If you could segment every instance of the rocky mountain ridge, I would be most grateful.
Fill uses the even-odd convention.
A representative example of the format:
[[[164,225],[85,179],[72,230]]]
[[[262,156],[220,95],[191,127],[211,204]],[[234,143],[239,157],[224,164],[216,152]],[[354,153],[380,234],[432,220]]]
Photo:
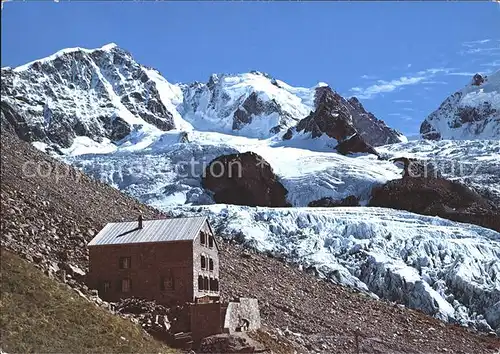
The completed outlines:
[[[305,118],[299,121],[297,125],[293,128],[289,128],[287,132],[283,137],[284,140],[292,139],[294,134],[310,134],[312,138],[318,138],[324,135],[336,142],[336,150],[342,154],[355,153],[365,153],[378,154],[366,140],[376,141],[377,135],[371,138],[367,131],[361,131],[356,128],[351,111],[353,106],[337,93],[333,91],[329,86],[316,88],[315,96],[315,110]],[[357,103],[355,112],[364,111],[363,107]],[[357,122],[368,122],[373,123],[373,120],[361,120],[359,113]],[[383,134],[377,136],[382,138]],[[367,125],[371,128],[374,125]]]
[[[446,139],[500,139],[500,70],[488,76],[483,76],[479,74],[474,75],[469,85],[451,95],[441,104],[439,108],[428,116],[422,124],[420,130],[421,136],[425,139],[435,140]]]
[[[128,52],[114,45],[108,45],[99,49],[89,50],[78,48],[63,50],[49,57],[15,68],[1,68],[2,81],[1,85],[2,101],[2,124],[22,132],[21,137],[63,148],[69,148],[77,137],[86,137],[100,143],[105,139],[118,143],[136,129],[168,131],[175,127],[173,116],[162,101],[156,85],[149,75],[151,70],[136,63]]]
[[[130,54],[113,43],[97,49],[70,48],[62,50],[49,57],[31,62],[16,68],[2,68],[2,111],[1,123],[4,128],[11,130],[26,141],[42,143],[42,147],[51,147],[63,153],[77,141],[102,145],[107,149],[144,135],[160,135],[162,131],[177,130],[190,130],[215,131],[252,137],[269,138],[292,127],[315,110],[315,91],[326,85],[320,84],[313,88],[293,87],[268,75],[257,71],[241,74],[212,74],[207,83],[199,83],[172,85],[155,70],[137,63]],[[342,99],[331,104],[340,104],[347,110],[344,119],[354,126],[361,137],[373,146],[404,141],[404,137],[367,112],[356,98]]]

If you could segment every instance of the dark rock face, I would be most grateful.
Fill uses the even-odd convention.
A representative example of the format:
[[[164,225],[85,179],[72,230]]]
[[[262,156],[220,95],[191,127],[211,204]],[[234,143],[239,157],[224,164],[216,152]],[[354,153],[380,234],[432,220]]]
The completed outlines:
[[[308,207],[348,207],[359,206],[359,198],[353,195],[352,195],[340,200],[336,200],[330,197],[321,198],[321,199],[313,201],[308,204]]]
[[[20,138],[25,141],[31,142],[39,140],[43,140],[46,136],[43,131],[35,127],[29,128],[25,118],[17,112],[14,109],[11,105],[6,102],[2,101],[0,105],[0,126],[2,130],[8,131],[15,134]]]
[[[312,138],[316,138],[324,134],[340,142],[353,135],[357,132],[353,125],[349,111],[343,101],[344,99],[337,93],[332,90],[328,87],[321,87],[316,89],[315,102],[316,110],[307,117],[303,119],[297,124],[296,129],[299,133],[302,131],[311,133]]]
[[[148,77],[147,69],[136,62],[129,53],[117,47],[109,46],[105,49],[87,50],[75,49],[57,53],[53,56],[16,69],[2,68],[1,94],[2,98],[2,125],[11,126],[20,138],[28,142],[38,141],[59,147],[70,147],[77,136],[84,136],[98,142],[105,138],[116,141],[125,137],[133,128],[128,118],[135,117],[160,129],[166,131],[174,128],[173,117],[162,102],[155,82]]]
[[[426,119],[422,124],[420,128],[420,133],[423,138],[429,140],[439,140],[441,139],[441,135]]]
[[[299,121],[295,129],[298,132],[302,132],[311,133],[311,138],[317,138],[325,134],[331,138],[336,139],[338,143],[336,150],[340,153],[344,154],[355,153],[369,153],[378,155],[376,151],[362,136],[354,125],[350,109],[351,105],[341,96],[325,85],[316,89],[315,102],[316,110],[307,117]],[[283,136],[284,141],[292,138],[294,130],[290,128]],[[362,122],[364,118],[358,115],[358,122]]]
[[[425,139],[431,140],[450,139],[497,139],[500,135],[500,109],[494,98],[500,82],[500,71],[499,71],[487,77],[477,74],[472,78],[471,83],[461,90],[451,95],[443,101],[439,108],[430,114],[421,125],[420,132],[421,136]]]
[[[401,133],[387,126],[384,121],[377,119],[371,112],[367,112],[361,103],[356,97],[352,97],[347,102],[347,106],[352,116],[353,124],[363,139],[369,144],[374,147],[388,144],[392,144],[401,142]]]
[[[212,161],[206,169],[202,179],[202,184],[204,188],[214,192],[214,199],[217,203],[241,205],[254,206],[283,207],[291,205],[286,201],[286,196],[288,192],[283,185],[279,182],[270,165],[260,156],[252,152],[248,152],[240,154],[223,155]]]
[[[495,230],[500,232],[500,210],[487,200],[463,184],[441,178],[410,177],[388,182],[383,186],[374,188],[369,206],[384,207],[408,211],[426,215],[437,216],[456,221],[475,224]]]
[[[476,73],[473,77],[472,81],[472,85],[477,86],[479,86],[484,83],[485,79],[483,76],[478,73]]]
[[[293,120],[289,113],[283,111],[278,103],[274,99],[267,101],[261,100],[256,92],[252,92],[235,112],[233,116],[233,121],[232,130],[239,130],[248,124],[252,122],[252,118],[263,114],[268,115],[273,113],[277,113],[280,115],[282,122]],[[271,133],[279,132],[281,126],[276,126],[271,129]]]
[[[486,115],[487,116],[493,115],[498,111],[492,107],[490,102],[484,102],[476,107],[459,107],[457,113],[458,119],[454,123],[458,127],[465,123],[473,123],[482,121]]]
[[[347,155],[353,153],[366,153],[373,154],[378,156],[379,155],[377,151],[362,138],[359,134],[355,134],[355,135],[345,140],[338,144],[335,148],[340,154]]]

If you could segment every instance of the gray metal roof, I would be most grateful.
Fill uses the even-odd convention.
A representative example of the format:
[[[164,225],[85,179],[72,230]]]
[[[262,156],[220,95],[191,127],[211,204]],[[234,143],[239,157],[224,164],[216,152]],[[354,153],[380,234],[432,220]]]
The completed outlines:
[[[87,246],[127,244],[136,243],[159,242],[188,241],[195,238],[207,220],[204,215],[199,217],[177,218],[173,218],[157,220],[143,220],[143,228],[139,230],[137,221],[130,222],[108,223],[91,241]]]

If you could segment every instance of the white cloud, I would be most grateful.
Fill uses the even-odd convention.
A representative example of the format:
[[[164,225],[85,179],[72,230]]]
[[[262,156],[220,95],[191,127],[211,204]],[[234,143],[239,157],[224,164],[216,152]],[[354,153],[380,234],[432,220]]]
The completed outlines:
[[[411,63],[407,65],[407,68],[411,68],[412,64]]]
[[[437,67],[439,68],[431,68],[413,73],[409,73],[396,79],[388,80],[382,80],[380,79],[373,82],[365,87],[354,87],[349,90],[360,99],[371,99],[381,94],[388,93],[400,90],[406,86],[419,85],[427,85],[422,88],[428,91],[430,91],[434,89],[428,85],[447,85],[448,82],[439,78],[445,76],[459,76],[472,77],[477,73],[475,72],[461,71],[455,68]],[[481,64],[482,66],[493,67],[500,66],[500,61],[497,60],[491,63]],[[394,100],[395,103],[409,103],[412,101],[400,100]],[[488,70],[482,73],[488,73]]]
[[[357,98],[366,99],[370,99],[379,94],[392,92],[401,87],[409,85],[414,85],[426,79],[424,76],[420,76],[410,77],[403,76],[399,78],[389,81],[382,80],[378,80],[377,84],[371,85],[364,89],[357,87],[351,88],[351,91],[359,94]]]
[[[449,82],[441,81],[433,80],[430,80],[422,82],[422,84],[434,84],[447,85],[448,83]],[[450,75],[449,73],[448,75]]]
[[[465,42],[462,44],[463,46],[471,48],[476,46],[478,45],[485,44],[491,42],[491,39],[481,39],[483,40],[478,40]]]
[[[471,77],[475,75],[477,73],[467,72],[451,72],[453,73],[449,73],[446,75],[455,76],[464,76]]]
[[[350,88],[350,91],[356,94],[359,99],[370,99],[380,94],[393,92],[405,86],[414,85],[419,84],[426,81],[439,73],[446,73],[454,69],[446,68],[431,68],[426,70],[420,71],[411,76],[403,76],[389,81],[383,80],[377,80],[376,83],[365,88],[357,87]]]
[[[500,60],[495,60],[495,61],[487,63],[480,64],[481,66],[490,67],[500,67]]]
[[[377,77],[372,75],[362,75],[361,78],[363,79],[372,80],[377,79]]]
[[[488,47],[484,48],[478,47],[469,47],[468,49],[460,51],[459,54],[462,55],[473,55],[473,54],[489,56],[495,56],[499,54],[500,52],[500,47]]]
[[[399,100],[395,100],[392,102],[399,103],[412,103],[412,100],[398,99]]]

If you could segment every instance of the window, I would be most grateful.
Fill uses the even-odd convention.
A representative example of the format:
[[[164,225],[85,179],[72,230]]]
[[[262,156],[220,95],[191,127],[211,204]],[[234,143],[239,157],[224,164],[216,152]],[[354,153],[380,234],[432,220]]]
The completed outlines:
[[[170,291],[174,290],[174,280],[172,276],[170,274],[169,276],[165,276],[161,278],[161,282],[160,286],[161,290],[166,291]]]
[[[131,280],[127,278],[126,279],[122,279],[121,286],[122,292],[126,293],[131,291]]]
[[[210,278],[210,291],[218,292],[216,291],[220,290],[217,288],[219,287],[218,280],[214,278]]]
[[[120,269],[129,269],[131,266],[131,257],[120,257],[119,261],[119,265]]]
[[[198,290],[203,290],[204,284],[203,277],[200,275],[199,274],[198,281]]]
[[[103,292],[106,293],[110,291],[111,287],[111,283],[108,281],[104,281],[103,284]]]
[[[213,259],[210,258],[209,261],[209,270],[212,271],[214,270],[214,263]]]
[[[213,236],[209,236],[209,246],[211,249],[214,245],[214,240]]]
[[[200,243],[203,245],[207,244],[206,243],[206,236],[205,232],[201,231],[200,234]]]
[[[203,255],[201,255],[201,267],[202,269],[206,269],[206,257]]]
[[[203,280],[203,286],[204,290],[209,290],[209,279],[208,277],[204,277]]]

